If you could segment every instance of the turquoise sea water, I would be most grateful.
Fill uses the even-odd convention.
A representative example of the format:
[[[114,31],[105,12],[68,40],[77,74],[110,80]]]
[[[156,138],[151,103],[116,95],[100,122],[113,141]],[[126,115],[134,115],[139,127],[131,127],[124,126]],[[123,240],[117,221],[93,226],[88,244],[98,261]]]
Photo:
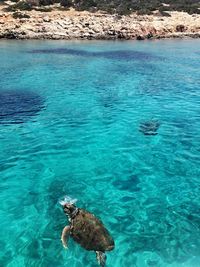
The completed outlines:
[[[200,94],[200,40],[166,40],[146,42],[82,42],[48,41],[0,41],[0,230],[0,266],[13,267],[65,267],[98,266],[93,252],[86,251],[70,239],[68,251],[63,249],[60,240],[60,234],[67,221],[58,203],[58,199],[66,194],[78,199],[78,206],[87,209],[102,219],[114,238],[116,246],[112,252],[107,253],[107,267],[200,267]],[[159,126],[154,135],[146,135],[140,131],[141,125],[153,120],[158,122]]]

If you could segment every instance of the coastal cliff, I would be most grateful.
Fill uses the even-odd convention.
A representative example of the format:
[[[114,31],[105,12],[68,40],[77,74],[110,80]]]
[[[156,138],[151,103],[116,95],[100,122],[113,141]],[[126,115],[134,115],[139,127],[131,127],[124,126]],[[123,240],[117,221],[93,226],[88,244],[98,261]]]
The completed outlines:
[[[75,11],[74,9],[66,10],[59,10],[55,8],[49,12],[39,11],[40,10],[20,11],[5,11],[6,4],[2,4],[0,7],[0,38],[15,39],[100,39],[124,39],[128,40],[135,39],[142,40],[147,39],[170,38],[181,37],[179,38],[187,37],[200,38],[200,14],[195,14],[189,15],[188,13],[175,11],[169,12],[170,17],[160,15],[160,13],[155,11],[153,15],[139,15],[135,13],[128,15],[114,15],[99,11],[94,13],[86,11]]]

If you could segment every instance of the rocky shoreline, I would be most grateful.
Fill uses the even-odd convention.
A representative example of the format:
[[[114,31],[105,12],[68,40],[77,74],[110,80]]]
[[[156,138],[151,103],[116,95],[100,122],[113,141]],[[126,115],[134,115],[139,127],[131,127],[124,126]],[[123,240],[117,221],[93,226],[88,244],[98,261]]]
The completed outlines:
[[[13,39],[79,39],[112,40],[119,39],[130,40],[135,39],[140,40],[149,39],[172,38],[183,38],[185,37],[200,38],[200,15],[195,14],[191,15],[183,12],[170,12],[170,16],[161,16],[158,12],[153,15],[149,15],[141,16],[134,14],[127,16],[112,15],[98,12],[94,13],[85,12],[80,12],[72,10],[59,10],[55,9],[50,12],[44,12],[36,10],[11,12],[5,11],[5,7],[1,4],[0,9],[0,38]]]

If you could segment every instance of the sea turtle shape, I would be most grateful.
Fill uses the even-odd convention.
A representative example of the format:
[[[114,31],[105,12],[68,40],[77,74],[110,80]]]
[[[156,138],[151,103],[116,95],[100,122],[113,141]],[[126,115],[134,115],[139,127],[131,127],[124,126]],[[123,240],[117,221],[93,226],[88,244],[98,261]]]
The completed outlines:
[[[160,125],[159,121],[157,120],[149,120],[151,121],[146,121],[140,124],[139,129],[139,131],[143,133],[145,135],[156,135],[158,134],[157,131]]]
[[[104,226],[102,222],[91,213],[81,208],[77,208],[74,201],[67,197],[63,201],[59,201],[62,206],[65,213],[68,217],[69,222],[69,226],[65,226],[62,232],[61,240],[64,247],[67,248],[67,240],[70,235],[77,243],[87,250],[95,251],[98,262],[101,267],[104,267],[106,262],[106,257],[105,252],[110,251],[114,249],[114,241],[108,231]]]

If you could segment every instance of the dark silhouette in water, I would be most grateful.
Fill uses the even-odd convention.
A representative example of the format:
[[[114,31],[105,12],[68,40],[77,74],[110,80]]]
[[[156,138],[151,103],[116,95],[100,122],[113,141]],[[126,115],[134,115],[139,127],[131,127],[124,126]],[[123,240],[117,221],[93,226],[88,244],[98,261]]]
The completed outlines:
[[[139,186],[140,180],[137,175],[130,175],[129,177],[125,177],[125,179],[121,179],[117,178],[117,180],[116,180],[112,183],[113,185],[114,186],[120,190],[123,190],[133,192],[140,191],[140,190]]]
[[[139,131],[143,133],[145,135],[156,135],[158,134],[157,131],[160,125],[159,121],[157,120],[151,120],[143,122],[142,122],[139,127]]]
[[[15,91],[0,91],[0,124],[17,124],[22,123],[26,121],[37,114],[44,106],[44,102],[41,96],[34,92],[17,90]]]
[[[74,56],[89,57],[104,58],[108,59],[121,60],[129,61],[134,60],[149,60],[157,58],[157,57],[148,53],[137,51],[126,50],[126,51],[121,50],[111,51],[98,51],[94,52],[90,51],[76,49],[60,48],[56,48],[52,49],[37,49],[30,51],[29,52],[29,53],[42,54],[65,54]]]
[[[68,197],[66,197],[60,202],[66,215],[68,216],[70,224],[69,226],[65,226],[62,233],[61,239],[64,247],[67,248],[67,238],[70,236],[78,243],[87,250],[95,251],[97,259],[101,267],[105,267],[106,260],[105,251],[109,251],[114,249],[114,242],[108,231],[104,226],[103,223],[92,214],[84,209],[78,208],[75,205],[76,200],[73,200]]]

